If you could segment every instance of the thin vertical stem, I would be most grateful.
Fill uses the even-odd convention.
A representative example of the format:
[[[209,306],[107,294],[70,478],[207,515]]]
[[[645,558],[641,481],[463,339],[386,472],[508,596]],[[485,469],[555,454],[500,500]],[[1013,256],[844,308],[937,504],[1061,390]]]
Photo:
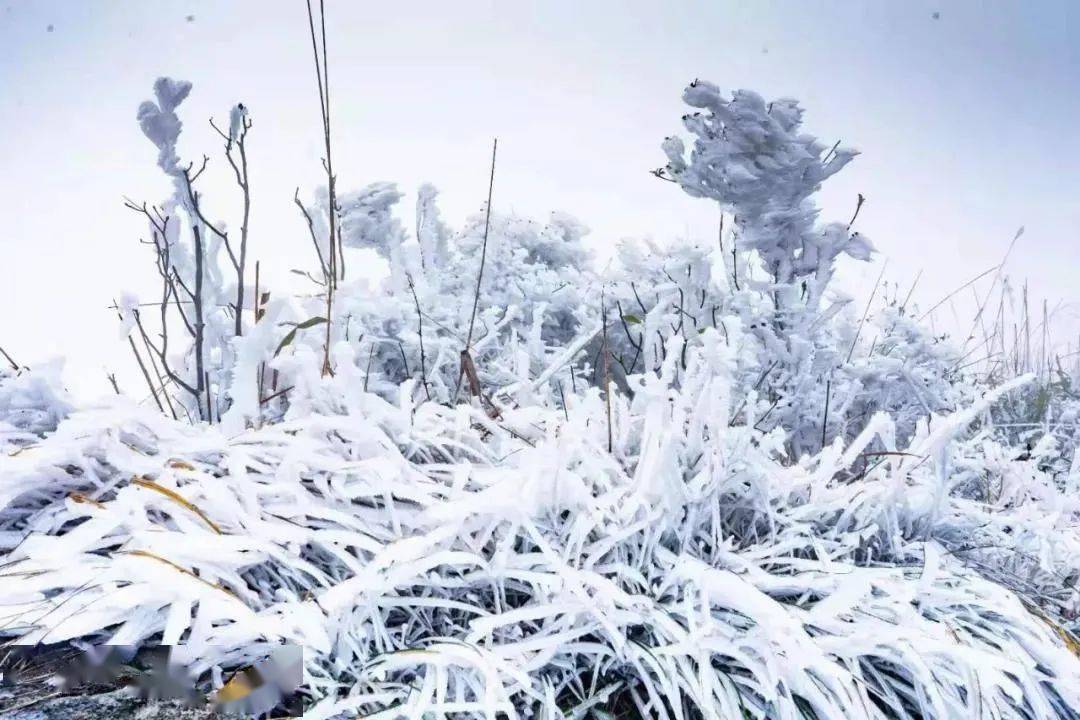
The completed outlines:
[[[213,408],[211,392],[211,387],[209,375],[209,372],[206,372],[204,377],[207,412],[206,420],[211,424],[213,423]]]
[[[471,347],[471,343],[478,306],[482,280],[485,266],[490,223],[490,217],[493,192],[493,183],[496,163],[497,143],[497,138],[493,141],[493,146],[489,182],[489,191],[485,211],[485,223],[483,236],[481,260],[477,280],[466,345],[467,352]]]
[[[327,286],[326,317],[326,335],[324,349],[323,375],[332,374],[330,359],[330,348],[332,340],[332,318],[333,294],[339,279],[338,268],[338,257],[342,248],[337,226],[336,181],[333,171],[331,147],[330,98],[324,1],[320,0],[320,23],[322,46],[322,57],[320,58],[311,1],[307,0],[310,33],[316,70],[325,148],[324,168],[328,177],[329,255],[329,274]]]
[[[158,387],[174,420],[178,418],[167,389],[165,379],[158,367],[156,360],[154,358],[154,354],[147,338],[143,337],[144,344],[150,364],[158,381]]]
[[[418,319],[418,331],[420,355],[422,383],[426,394],[427,400],[431,400],[430,391],[426,377],[426,359],[423,335],[423,317],[412,277],[407,273],[408,284],[413,298]]]
[[[204,329],[205,325],[203,314],[203,273],[204,260],[203,244],[197,218],[194,220],[193,230],[195,241],[195,290],[194,294],[195,316],[195,354],[197,379],[196,384],[196,396],[197,404],[204,388],[205,379],[208,375],[204,368]],[[207,410],[208,414],[210,409],[208,404]],[[207,386],[206,390],[208,395],[209,391]]]
[[[161,412],[164,413],[164,408],[158,396],[156,387],[152,380],[143,360],[138,352],[137,347],[129,332],[127,339],[129,340],[129,345],[150,391],[153,399]],[[113,305],[117,310],[118,317],[123,321],[123,317],[114,299]],[[162,388],[163,393],[165,388]]]
[[[862,329],[871,307],[872,303],[882,279],[883,275],[888,265],[887,260],[883,265],[859,323],[845,362],[849,363],[851,359]]]
[[[607,422],[607,444],[609,453],[613,452],[613,436],[610,379],[610,353],[608,344],[607,323],[606,302],[604,294],[602,293],[602,345],[602,364]]]
[[[485,211],[485,221],[480,262],[466,343],[461,353],[461,364],[452,402],[456,403],[460,390],[461,384],[469,367],[473,364],[470,352],[485,265],[490,225],[490,218],[497,149],[497,137],[493,142],[493,146],[489,182],[489,189]],[[470,376],[470,387],[478,386],[478,380],[474,377]]]
[[[245,275],[251,201],[245,141],[247,132],[242,130],[242,134],[237,143],[241,160],[242,177],[243,209],[237,278],[237,293],[235,327],[235,335],[239,336],[243,333],[242,318],[245,301],[244,295],[245,289]],[[241,117],[241,123],[246,121]],[[256,305],[258,301],[256,297]]]
[[[824,411],[821,434],[821,446],[823,450],[826,444],[827,432],[827,427],[831,394],[831,375],[828,381],[827,381]]]

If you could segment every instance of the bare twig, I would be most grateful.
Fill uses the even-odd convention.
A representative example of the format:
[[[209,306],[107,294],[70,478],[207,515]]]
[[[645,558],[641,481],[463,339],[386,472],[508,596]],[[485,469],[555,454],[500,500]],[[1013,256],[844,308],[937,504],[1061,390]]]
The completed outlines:
[[[877,280],[870,296],[859,323],[845,362],[850,362],[862,329],[867,317],[881,281],[888,264],[887,260],[883,264]]]
[[[1018,240],[1023,234],[1024,230],[1022,226],[1015,234],[1002,260],[995,268],[996,272],[993,278],[985,300],[979,305],[971,329],[965,338],[961,351],[965,350],[968,343],[974,336],[975,329],[981,321],[986,304],[989,300],[1005,266]]]
[[[260,263],[257,259],[255,263],[254,309],[254,323],[258,324],[262,317],[262,300],[260,284]],[[265,362],[260,362],[257,366],[256,389],[257,395],[260,399],[260,405],[263,404],[262,400],[264,392],[265,366]],[[261,411],[260,413],[259,423],[261,424]]]
[[[294,203],[298,206],[306,221],[309,231],[320,265],[325,281],[326,286],[330,284],[330,270],[323,256],[314,228],[313,220],[309,212],[299,198],[299,188],[297,188],[294,197]]]
[[[925,319],[938,308],[950,300],[956,295],[987,275],[996,270],[998,266],[994,266],[984,271],[956,289],[947,295],[941,300],[920,316],[919,320],[920,322]]]
[[[822,164],[825,164],[837,150],[841,142],[842,141],[838,139],[836,142],[826,154],[822,159]]]
[[[407,359],[402,343],[398,340],[397,344],[402,361],[406,378],[411,377],[411,373],[409,367]]]
[[[831,376],[827,382],[821,434],[821,448],[824,449],[826,442],[827,427],[831,394]]]
[[[208,375],[205,369],[204,352],[204,333],[205,325],[203,311],[204,250],[202,238],[197,223],[193,228],[195,243],[195,263],[196,267],[195,286],[195,322],[194,326],[195,334],[195,353],[197,384],[196,388],[198,397],[204,388],[203,383]],[[207,415],[208,419],[211,411],[209,404],[207,404]],[[206,387],[207,396],[209,399],[209,388]]]
[[[259,404],[266,404],[280,396],[284,395],[293,389],[293,386],[288,386],[276,392],[275,392],[268,396],[261,399]]]
[[[737,271],[738,256],[737,252],[737,234],[733,229],[732,238],[732,248],[731,252],[732,258],[732,276],[736,292],[740,290]]]
[[[369,383],[372,359],[375,346],[375,342],[372,342],[369,349],[369,357],[366,365],[366,369],[363,390],[367,393]]]
[[[629,342],[635,350],[635,354],[629,370],[625,371],[627,375],[632,374],[638,358],[641,353],[643,341],[643,333],[639,333],[636,343],[627,324],[626,319],[621,306],[621,302],[617,301],[617,309],[622,326]]]
[[[192,395],[195,400],[201,405],[200,391],[185,381],[175,373],[167,363],[167,343],[168,333],[162,332],[162,343],[160,347],[152,342],[142,322],[141,315],[136,309],[135,313],[136,325],[145,342],[158,357],[162,364],[163,369],[171,381]]]
[[[205,370],[204,375],[204,382],[205,388],[207,413],[206,418],[209,423],[213,424],[213,404],[211,392],[211,386],[209,372]]]
[[[854,223],[865,201],[864,197],[860,192],[857,196],[857,204],[853,216],[847,225],[847,229],[850,230]]]
[[[497,149],[497,137],[493,142],[493,146],[489,182],[489,189],[485,212],[485,221],[480,262],[466,343],[461,355],[461,364],[454,394],[454,402],[456,402],[463,377],[469,370],[466,363],[471,367],[473,375],[475,375],[475,368],[471,355],[471,347],[483,276],[486,260],[486,255],[490,225],[490,218]],[[474,394],[480,394],[478,386]],[[470,388],[474,379],[470,378]]]
[[[236,136],[219,132],[226,137],[226,157],[232,168],[243,197],[243,207],[241,225],[241,236],[238,260],[235,265],[237,276],[237,290],[235,326],[235,335],[242,335],[242,317],[245,301],[244,295],[245,285],[245,277],[251,201],[250,183],[246,150],[246,135],[252,124],[244,111],[241,117]],[[238,164],[232,154],[232,150],[235,145],[240,159]],[[244,110],[241,104],[239,109]]]
[[[13,359],[1,346],[0,348],[0,352],[11,366],[14,370],[19,371],[19,366]]]
[[[489,189],[488,198],[485,210],[485,224],[483,237],[481,259],[478,274],[468,333],[466,341],[466,350],[470,350],[479,299],[486,259],[486,254],[490,222],[490,217],[497,148],[497,137],[493,142],[492,160],[489,181]]]
[[[188,194],[189,209],[193,217],[192,230],[194,240],[195,264],[194,291],[184,283],[171,261],[171,245],[168,238],[168,224],[170,219],[157,208],[150,208],[144,203],[139,205],[128,199],[124,202],[127,207],[145,216],[151,225],[152,241],[146,243],[154,246],[157,269],[162,281],[162,300],[160,304],[161,347],[151,341],[137,309],[133,311],[137,326],[146,346],[156,354],[163,370],[170,379],[192,395],[201,417],[205,370],[203,281],[205,270],[204,246],[201,227],[210,227],[216,234],[223,234],[206,221],[198,206],[198,194],[193,191],[193,184],[206,166],[206,158],[198,172],[192,174],[190,165],[182,172]],[[169,334],[167,312],[170,300],[174,302],[177,311],[194,342],[196,377],[194,386],[186,382],[171,368],[167,354]],[[194,310],[194,320],[190,319],[183,309],[177,289],[178,285],[187,295]]]
[[[606,301],[604,294],[602,293],[601,301],[602,317],[602,361],[607,424],[607,448],[610,454],[613,450],[613,436],[610,379],[610,353],[608,345],[607,324]]]
[[[779,364],[780,360],[774,360],[759,376],[752,389],[757,390],[761,385],[772,370]],[[747,397],[744,396],[738,407],[730,415],[731,419],[730,423],[734,423],[735,418],[737,418],[745,407],[747,403]]]
[[[903,302],[900,306],[901,313],[904,312],[921,277],[924,270],[920,269],[917,274]]]
[[[407,275],[408,284],[413,298],[418,318],[418,331],[422,382],[427,399],[431,400],[430,390],[426,378],[426,359],[423,335],[423,318],[413,280],[411,275]]]
[[[157,394],[156,386],[152,380],[146,367],[138,351],[134,341],[129,333],[127,338],[132,352],[141,371],[149,389],[152,397],[159,410],[164,414],[164,407]],[[122,322],[123,318],[118,306],[116,306],[114,300],[114,307],[117,307],[117,313]],[[112,380],[115,388],[115,379]]]

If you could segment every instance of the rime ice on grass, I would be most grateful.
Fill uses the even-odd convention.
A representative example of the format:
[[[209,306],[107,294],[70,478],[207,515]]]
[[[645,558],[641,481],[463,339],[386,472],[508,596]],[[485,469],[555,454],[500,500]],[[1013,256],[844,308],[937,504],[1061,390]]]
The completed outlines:
[[[0,633],[20,643],[74,641],[174,645],[191,672],[219,685],[228,670],[257,663],[285,642],[303,646],[310,718],[362,715],[582,718],[607,713],[644,717],[945,719],[979,717],[1071,720],[1080,706],[1080,667],[1074,635],[1080,562],[1080,474],[1074,421],[1080,406],[1070,377],[1018,375],[1003,384],[963,373],[959,350],[920,326],[907,302],[876,303],[861,316],[830,283],[836,262],[868,259],[873,247],[845,223],[819,224],[812,195],[855,154],[803,134],[799,106],[697,82],[686,91],[693,148],[669,138],[667,176],[693,195],[716,201],[728,218],[719,242],[656,245],[628,241],[602,273],[592,267],[581,222],[557,212],[543,223],[493,210],[472,355],[484,398],[455,398],[486,221],[481,214],[453,230],[441,219],[431,186],[419,189],[412,228],[394,215],[403,193],[382,181],[339,196],[344,245],[373,249],[390,267],[385,282],[342,281],[329,319],[322,289],[272,299],[260,319],[235,338],[218,318],[209,349],[224,411],[216,424],[179,422],[123,396],[74,408],[51,369],[0,371],[0,566],[19,582],[0,583]],[[157,99],[140,110],[140,123],[172,173],[185,84],[159,80]],[[328,248],[326,195],[304,208],[316,247]],[[208,293],[227,299],[221,273],[210,274]],[[177,363],[190,368],[192,347],[181,346]]]

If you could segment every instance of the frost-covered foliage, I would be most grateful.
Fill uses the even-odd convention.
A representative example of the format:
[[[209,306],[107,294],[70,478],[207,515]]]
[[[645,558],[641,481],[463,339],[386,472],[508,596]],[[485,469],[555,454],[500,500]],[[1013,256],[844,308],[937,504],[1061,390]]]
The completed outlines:
[[[581,223],[557,212],[544,224],[493,210],[452,229],[438,212],[434,188],[420,188],[412,223],[396,211],[405,194],[388,182],[337,195],[342,246],[372,251],[386,263],[385,278],[338,283],[327,318],[325,288],[293,298],[275,294],[241,336],[213,341],[230,409],[212,423],[179,422],[121,396],[73,409],[54,376],[0,375],[0,634],[22,643],[170,644],[192,675],[219,685],[229,670],[255,663],[283,641],[303,646],[310,717],[599,717],[938,720],[961,718],[1080,718],[1080,648],[1073,635],[1080,606],[1080,464],[1073,460],[1077,398],[1068,377],[1014,373],[987,381],[964,373],[961,351],[923,328],[905,303],[887,302],[862,316],[829,282],[841,254],[865,260],[871,247],[844,225],[817,225],[812,193],[855,154],[823,145],[801,131],[798,106],[694,83],[685,98],[708,113],[685,120],[696,141],[688,160],[677,141],[667,140],[668,179],[719,204],[729,221],[717,245],[625,243],[603,273],[592,270]],[[317,194],[303,210],[321,265],[330,251],[328,196]]]
[[[194,674],[250,663],[284,640],[304,646],[308,688],[319,701],[309,717],[390,710],[401,716],[457,712],[553,717],[596,709],[665,716],[874,718],[1069,717],[1080,700],[1080,662],[1032,596],[1078,569],[1077,496],[1061,493],[1036,467],[997,460],[967,427],[1002,391],[954,418],[935,418],[900,455],[866,468],[861,454],[874,437],[891,443],[895,428],[881,413],[859,439],[793,465],[783,461],[782,436],[733,423],[733,354],[711,328],[677,373],[682,341],[671,340],[661,370],[634,376],[635,397],[615,399],[613,452],[606,452],[605,405],[596,390],[571,399],[568,414],[530,406],[506,411],[497,423],[469,405],[395,408],[341,376],[326,381],[345,406],[338,415],[305,415],[230,438],[212,426],[186,426],[122,402],[76,412],[50,437],[6,460],[0,478],[6,535],[22,539],[7,555],[1,601],[7,631],[30,643],[82,638],[126,644],[171,642]],[[980,577],[980,566],[1031,557],[1030,596]],[[962,491],[979,459],[1002,487],[987,501],[975,501]]]
[[[374,288],[367,279],[341,285],[335,297],[332,337],[350,349],[338,351],[361,373],[364,386],[396,403],[402,382],[411,394],[438,401],[451,401],[456,391],[462,399],[469,393],[460,383],[461,354],[467,339],[475,300],[477,311],[471,353],[482,384],[497,402],[502,390],[523,392],[577,340],[589,341],[599,328],[599,283],[589,268],[589,253],[581,242],[588,229],[568,215],[554,212],[546,223],[497,212],[491,214],[483,280],[476,295],[485,225],[483,212],[468,219],[461,231],[452,231],[440,217],[432,186],[422,186],[417,197],[415,229],[410,233],[392,211],[402,195],[392,183],[376,183],[356,192],[342,194],[340,215],[343,242],[347,247],[371,249],[388,264],[388,277]],[[327,248],[326,196],[322,193],[311,215],[320,247]],[[288,310],[295,322],[324,315],[326,305],[315,301]],[[315,351],[325,342],[325,328],[320,326],[296,338],[295,343]],[[276,363],[281,387],[294,385],[292,361],[284,358]],[[297,392],[290,392],[289,403],[298,401]]]
[[[849,438],[857,434],[867,418],[880,411],[887,412],[896,424],[898,437],[904,440],[912,436],[919,421],[933,414],[943,414],[973,400],[975,387],[956,372],[960,357],[953,345],[942,338],[933,336],[901,307],[891,304],[880,309],[865,327],[871,347],[864,353],[853,354],[851,360],[839,366],[833,377],[838,402],[828,429]]]
[[[789,285],[801,280],[800,288],[784,288],[785,306],[800,294],[816,303],[830,279],[835,260],[842,252],[862,260],[869,259],[873,246],[839,222],[816,228],[816,209],[810,199],[824,181],[845,167],[857,153],[851,149],[836,147],[829,151],[817,138],[801,131],[803,111],[794,100],[784,99],[768,103],[756,93],[742,89],[728,98],[713,84],[695,80],[682,96],[689,105],[707,111],[690,113],[683,118],[687,130],[696,137],[688,160],[683,141],[673,136],[663,142],[669,161],[665,171],[690,195],[714,199],[735,216],[742,246],[756,251],[775,283]]]
[[[60,380],[62,365],[58,360],[33,369],[25,368],[15,370],[0,368],[0,436],[7,442],[13,444],[28,442],[53,431],[72,409],[72,400],[63,388]]]
[[[831,402],[832,378],[837,368],[850,359],[829,320],[847,304],[843,297],[829,297],[835,264],[841,254],[868,261],[874,249],[868,241],[843,223],[818,224],[813,197],[823,182],[846,166],[858,153],[838,145],[829,150],[821,141],[801,130],[803,111],[793,99],[768,102],[752,91],[737,91],[729,98],[711,83],[695,81],[684,92],[684,101],[701,110],[683,116],[684,127],[695,137],[689,156],[682,138],[670,136],[663,145],[669,163],[656,174],[676,183],[691,195],[714,200],[732,219],[729,241],[733,254],[728,310],[751,322],[758,348],[754,366],[771,367],[752,385],[766,402],[763,412],[754,416],[767,427],[784,427],[789,433],[789,447],[796,456],[821,447],[827,436],[824,408]],[[752,252],[765,278],[744,271],[748,264],[740,261],[739,253]],[[702,294],[699,310],[707,304],[725,310],[723,303]]]
[[[188,97],[192,87],[191,83],[163,77],[155,81],[154,90],[156,102],[152,100],[144,101],[138,108],[137,119],[144,134],[159,150],[158,166],[170,175],[178,175],[182,172],[176,146],[183,126],[176,112],[177,107]]]

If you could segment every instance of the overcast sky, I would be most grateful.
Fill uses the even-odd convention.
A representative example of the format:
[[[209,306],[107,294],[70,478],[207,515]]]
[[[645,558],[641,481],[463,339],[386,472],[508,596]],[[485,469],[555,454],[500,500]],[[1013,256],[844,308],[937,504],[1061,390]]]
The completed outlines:
[[[417,184],[430,180],[441,189],[443,214],[454,224],[479,208],[485,196],[491,138],[498,135],[500,154],[493,205],[542,218],[555,209],[573,213],[594,230],[589,239],[601,257],[622,237],[692,238],[707,242],[716,236],[716,209],[647,174],[665,161],[658,143],[680,129],[681,88],[695,77],[803,102],[808,129],[830,144],[839,138],[864,152],[821,193],[825,219],[848,219],[860,191],[868,199],[857,224],[888,260],[887,277],[905,287],[923,270],[916,295],[925,307],[1000,259],[1019,225],[1027,226],[1007,269],[1053,303],[1076,301],[1080,207],[1080,4],[1073,2],[736,2],[722,1],[366,2],[327,0],[336,165],[342,189],[392,179],[406,192],[406,221]],[[65,353],[72,385],[85,393],[105,390],[104,367],[127,375],[131,361],[107,305],[124,290],[148,291],[154,278],[150,258],[137,242],[144,225],[121,205],[122,195],[156,203],[169,189],[154,165],[155,150],[139,131],[134,112],[160,74],[191,80],[195,89],[180,110],[186,125],[180,153],[188,159],[221,151],[206,121],[243,100],[256,123],[249,138],[253,181],[252,248],[273,283],[286,283],[289,269],[313,264],[305,227],[291,200],[296,186],[309,192],[320,179],[320,126],[303,0],[0,0],[0,345],[26,365]],[[221,176],[209,176],[210,212],[237,225],[237,199]],[[851,266],[842,275],[853,294],[865,298],[881,266]],[[1079,329],[1069,306],[1060,315],[1061,334]]]

